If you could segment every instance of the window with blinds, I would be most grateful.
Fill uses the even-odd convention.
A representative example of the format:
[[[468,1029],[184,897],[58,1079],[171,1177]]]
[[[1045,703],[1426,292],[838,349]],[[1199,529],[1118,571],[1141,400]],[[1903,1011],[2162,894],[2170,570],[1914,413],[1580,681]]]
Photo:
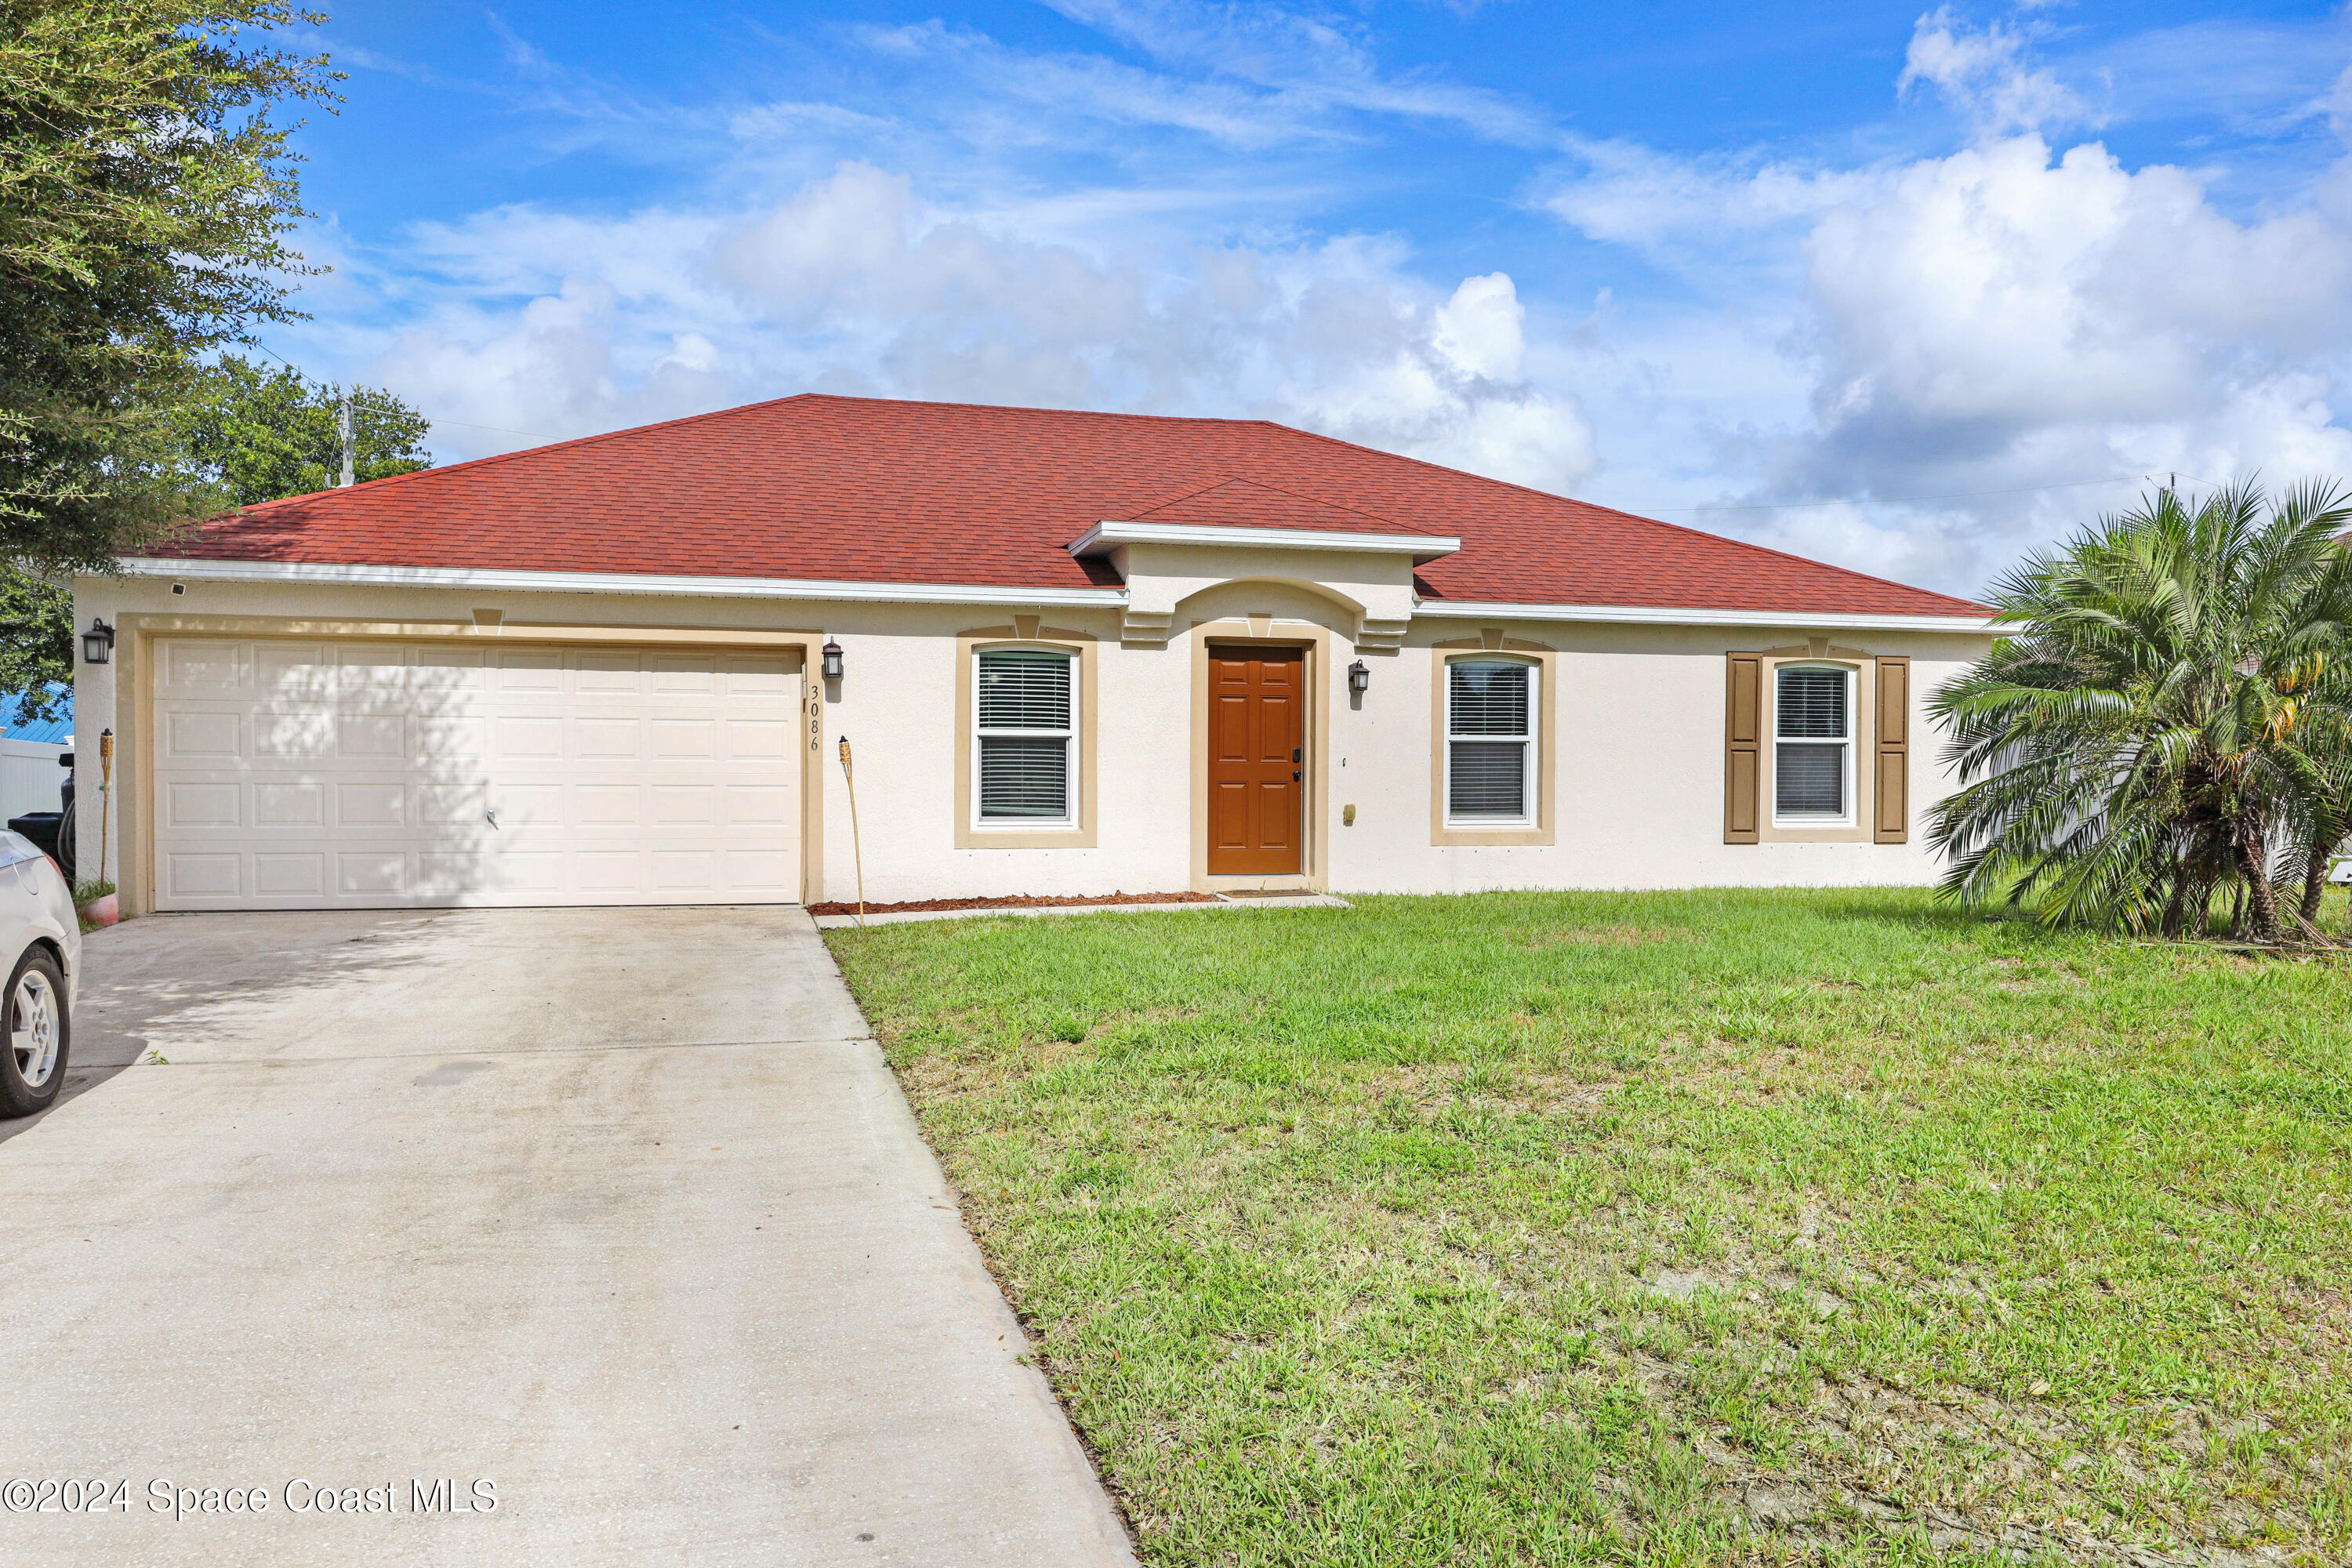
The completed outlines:
[[[1534,666],[1522,660],[1465,658],[1446,664],[1446,814],[1449,821],[1485,826],[1530,823],[1534,818]]]
[[[1842,822],[1850,816],[1853,711],[1851,671],[1842,668],[1783,665],[1777,672],[1775,692],[1774,816],[1781,820]]]
[[[979,817],[985,821],[1034,823],[1068,821],[1074,817],[1071,784],[1075,711],[1072,656],[1045,649],[982,650],[975,658]]]

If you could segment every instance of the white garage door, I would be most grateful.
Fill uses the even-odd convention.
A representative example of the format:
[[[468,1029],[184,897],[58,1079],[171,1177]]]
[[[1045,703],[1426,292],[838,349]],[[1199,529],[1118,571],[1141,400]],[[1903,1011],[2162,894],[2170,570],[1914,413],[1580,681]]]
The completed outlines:
[[[467,644],[171,637],[156,643],[154,810],[158,908],[168,910],[397,906],[792,902],[800,899],[799,723],[803,688],[798,653]]]

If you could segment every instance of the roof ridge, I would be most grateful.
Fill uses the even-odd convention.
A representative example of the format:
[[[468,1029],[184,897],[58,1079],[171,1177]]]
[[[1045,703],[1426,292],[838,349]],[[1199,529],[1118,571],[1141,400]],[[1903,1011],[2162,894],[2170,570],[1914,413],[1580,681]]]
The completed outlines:
[[[1230,416],[1143,413],[1110,410],[1057,408],[1026,404],[995,404],[952,400],[873,396],[833,393],[809,392],[792,395],[822,401],[1013,413],[1043,414],[1073,418],[1237,426],[1257,425],[1280,429],[1293,428],[1265,418],[1234,418]],[[772,402],[790,401],[786,398],[767,400]],[[756,404],[743,407],[763,406]]]
[[[1228,473],[1209,483],[1154,503],[1152,506],[1135,511],[1130,518],[1118,521],[1139,521],[1150,514],[1197,498],[1234,481],[1236,476]]]
[[[1209,484],[1158,502],[1123,521],[1140,521],[1153,513],[1198,499],[1230,485],[1243,485],[1331,510],[1343,512],[1408,532],[1420,531],[1381,513],[1309,493],[1246,474],[1229,472]],[[1264,425],[1267,421],[1248,421]],[[1276,426],[1284,430],[1291,427]],[[1446,536],[1431,534],[1432,538]]]
[[[1238,475],[1234,478],[1238,481],[1297,500],[1342,511],[1408,531],[1413,531],[1387,515],[1261,479]],[[1293,427],[1276,426],[1276,428],[1289,429]]]

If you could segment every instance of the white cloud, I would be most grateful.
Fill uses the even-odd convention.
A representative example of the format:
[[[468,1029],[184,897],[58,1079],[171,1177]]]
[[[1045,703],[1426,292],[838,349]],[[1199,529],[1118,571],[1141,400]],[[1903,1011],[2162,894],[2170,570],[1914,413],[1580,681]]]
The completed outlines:
[[[1446,304],[1436,310],[1433,347],[1464,373],[1507,382],[1520,379],[1524,357],[1524,312],[1509,275],[1499,272],[1465,279]]]
[[[724,216],[653,211],[604,222],[515,208],[418,235],[418,254],[446,283],[376,363],[384,383],[448,421],[563,436],[803,389],[1002,403],[1262,416],[1549,489],[1570,488],[1594,468],[1591,434],[1574,398],[1526,382],[1523,310],[1508,275],[1475,276],[1444,296],[1412,277],[1394,245],[1353,237],[1283,248],[1089,242],[1069,235],[1066,205],[1052,204],[1039,223],[1017,207],[974,211],[927,202],[906,175],[852,162],[766,210]],[[454,430],[448,444],[470,451],[499,445],[478,431]]]
[[[890,121],[831,103],[793,100],[771,100],[733,110],[726,120],[728,133],[739,142],[752,144],[786,142],[816,133],[872,135],[890,129]]]
[[[1557,132],[1547,118],[1499,94],[1459,84],[1430,72],[1394,75],[1381,71],[1371,49],[1328,12],[1307,13],[1269,4],[1200,5],[1179,0],[1046,0],[1066,16],[1137,47],[1163,62],[1271,90],[1299,106],[1452,122],[1498,141],[1538,146],[1552,142]]]
[[[527,437],[555,439],[702,410],[730,401],[729,381],[716,373],[717,353],[707,336],[680,332],[629,356],[617,346],[618,300],[610,287],[576,280],[554,293],[531,300],[516,314],[475,319],[473,334],[462,333],[455,318],[403,334],[376,363],[373,376],[442,423],[435,432],[436,450],[471,457],[536,443]]]
[[[2039,135],[2023,135],[1891,171],[1870,195],[1825,214],[1804,243],[1820,373],[1814,397],[1819,438],[1800,467],[1820,479],[1885,481],[2004,469],[2057,479],[2060,467],[2129,463],[2231,437],[2236,468],[2313,450],[2305,426],[2314,397],[2282,395],[2281,388],[2326,386],[2326,364],[2347,346],[2352,237],[2310,211],[2240,223],[2214,209],[2193,175],[2168,165],[2131,172],[2097,144],[2078,145],[2055,160]]]
[[[513,42],[511,100],[537,114],[549,147],[602,145],[680,171],[662,201],[619,212],[504,206],[373,247],[327,227],[340,275],[314,286],[323,370],[374,373],[440,417],[452,453],[518,443],[455,422],[562,437],[804,389],[1163,412],[1260,416],[1962,592],[2026,545],[2127,498],[2138,474],[2352,471],[2352,440],[2338,419],[2352,350],[2352,161],[2314,181],[2321,120],[2352,125],[2352,72],[2336,84],[2341,23],[2258,30],[2220,22],[2083,41],[2026,6],[1987,26],[1939,8],[1917,18],[1889,101],[1914,106],[1895,121],[1822,131],[1822,140],[1678,155],[1607,135],[1574,135],[1524,102],[1380,60],[1371,22],[1346,9],[1134,0],[1047,0],[1112,42],[1102,51],[1028,49],[948,23],[832,27],[815,53],[856,68],[784,77],[768,99],[642,102]],[[1541,150],[1566,166],[1530,179],[1528,201],[1584,237],[1552,267],[1488,255],[1434,278],[1401,240],[1348,233],[1331,213],[1389,212],[1427,167],[1395,153],[1444,136]],[[2289,128],[2297,164],[2132,165],[2068,132],[2121,103],[2141,120],[2161,111]]]
[[[1025,51],[1007,47],[980,32],[933,22],[863,29],[856,36],[864,47],[884,55],[950,68],[976,89],[950,110],[967,122],[985,121],[999,140],[1052,142],[1066,121],[1190,131],[1232,147],[1253,149],[1334,136],[1328,96],[1250,81],[1192,80],[1085,54]],[[1019,106],[1024,116],[1007,115],[1007,106]]]
[[[1972,33],[1958,24],[1949,6],[1944,6],[1919,18],[1906,53],[1906,66],[1897,81],[1897,92],[1906,92],[1923,82],[1937,89],[1985,134],[1998,135],[2085,119],[2085,108],[2075,94],[2047,70],[2031,68],[2024,59],[2027,39],[2020,30],[1995,24]]]
[[[1868,173],[1830,169],[1740,154],[1685,159],[1623,140],[1571,142],[1576,168],[1547,184],[1538,205],[1593,239],[1629,247],[1665,271],[1685,277],[1721,279],[1736,273],[1745,285],[1756,270],[1786,264],[1790,254],[1785,240],[1803,224],[1858,195],[1870,182]]]
[[[2211,481],[2260,469],[2275,481],[2352,469],[2352,437],[2337,416],[2352,366],[2352,163],[2307,206],[2236,216],[2215,205],[2200,174],[2162,163],[2132,169],[2097,142],[2055,151],[2039,132],[1993,137],[1982,128],[2019,116],[1999,107],[2003,80],[2032,77],[2011,36],[1961,48],[1940,13],[1923,21],[1909,74],[1990,103],[1972,144],[1945,154],[1850,168],[1727,158],[1685,161],[1641,148],[1581,149],[1582,167],[1545,205],[1591,237],[1627,247],[1695,284],[1705,297],[1665,318],[1599,332],[1618,363],[1587,355],[1586,396],[1601,416],[1608,497],[1637,508],[1694,502],[1685,520],[1867,569],[1969,591],[2023,547],[2130,497],[2144,475],[2175,472]],[[1801,378],[1800,395],[1738,404],[1714,385],[1713,366],[1752,376],[1754,344],[1778,331],[1777,354]],[[1647,384],[1625,372],[1648,340],[1682,356]],[[1651,481],[1648,496],[1618,489],[1634,474]]]
[[[1575,399],[1537,389],[1518,379],[1525,353],[1520,308],[1511,279],[1501,273],[1466,279],[1442,307],[1400,310],[1395,296],[1360,270],[1373,258],[1363,257],[1353,281],[1318,279],[1297,296],[1295,336],[1278,353],[1292,373],[1261,408],[1266,416],[1376,447],[1550,490],[1571,489],[1598,466],[1590,428]]]

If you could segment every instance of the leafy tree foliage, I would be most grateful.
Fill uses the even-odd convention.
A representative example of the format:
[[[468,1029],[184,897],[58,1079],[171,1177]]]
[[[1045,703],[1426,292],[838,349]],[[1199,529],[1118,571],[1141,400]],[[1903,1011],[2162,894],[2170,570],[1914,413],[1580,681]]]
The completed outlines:
[[[2331,854],[2352,825],[2352,557],[2339,538],[2352,520],[2352,502],[2337,485],[2299,485],[2273,507],[2252,483],[2220,489],[2193,508],[2169,489],[2018,565],[1997,584],[1993,602],[2016,632],[1931,698],[1931,711],[1947,725],[1962,787],[1936,809],[1930,837],[1951,858],[1946,891],[1970,902],[2004,899],[2053,922],[2082,921],[2174,934],[2202,926],[2217,893],[2232,897],[2234,929],[2270,942],[2290,919],[2309,930]],[[2302,889],[2299,907],[2283,912],[2278,888],[2289,879]]]
[[[173,464],[208,488],[200,492],[238,506],[326,489],[341,478],[340,388],[309,381],[290,366],[267,371],[236,355],[227,355],[193,380],[190,399],[174,413]],[[12,712],[26,721],[50,717],[62,699],[50,683],[73,681],[76,628],[72,623],[70,593],[17,568],[0,566],[0,692],[18,693]],[[354,387],[355,479],[363,481],[432,466],[423,444],[430,421],[382,388]]]
[[[192,467],[222,488],[230,502],[242,506],[329,488],[341,479],[340,387],[310,382],[289,366],[268,370],[230,353],[200,378],[177,416],[181,441]],[[383,388],[352,387],[356,479],[362,482],[429,467],[432,460],[423,446],[431,422]]]
[[[0,557],[50,565],[93,566],[209,500],[177,462],[172,412],[208,352],[245,338],[256,322],[289,319],[285,279],[310,270],[284,241],[300,211],[287,125],[271,117],[286,102],[331,100],[332,73],[323,57],[305,58],[266,42],[273,29],[324,20],[278,0],[0,0]]]
[[[227,355],[191,380],[189,399],[173,414],[171,463],[197,483],[190,491],[227,504],[247,505],[328,488],[341,478],[340,388],[309,381],[290,366],[267,371],[236,355]],[[0,565],[0,692],[18,694],[10,711],[26,721],[50,717],[62,699],[50,684],[73,680],[75,644],[70,593],[18,568]],[[423,444],[430,421],[382,388],[354,387],[355,479],[363,481],[432,466]]]
[[[53,718],[65,694],[52,689],[56,682],[69,688],[74,676],[74,637],[71,596],[68,591],[13,568],[0,567],[0,693],[17,693],[13,703],[0,702],[0,723],[14,720],[30,722]]]

